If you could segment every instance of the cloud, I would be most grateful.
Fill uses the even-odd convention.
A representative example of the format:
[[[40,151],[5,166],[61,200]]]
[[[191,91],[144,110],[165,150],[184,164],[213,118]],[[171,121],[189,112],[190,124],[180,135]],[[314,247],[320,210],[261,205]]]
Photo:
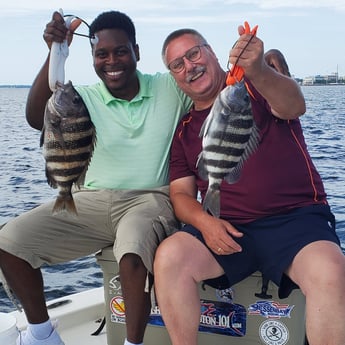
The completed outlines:
[[[247,0],[249,4],[254,4],[263,9],[289,8],[297,9],[298,8],[305,8],[312,9],[325,8],[332,9],[337,10],[335,9],[345,10],[345,4],[343,0],[316,0],[318,1],[312,0],[262,0],[264,1],[256,0]],[[233,2],[232,0],[228,2]]]
[[[229,5],[233,6],[242,5],[250,5],[262,9],[292,8],[294,9],[299,8],[307,9],[314,8],[325,8],[337,10],[345,10],[345,2],[342,0],[284,0],[226,0],[222,1],[201,1],[201,5],[203,4],[206,6],[210,5],[210,7],[213,6]],[[189,1],[189,4],[192,3],[197,7],[200,1]],[[175,1],[179,3],[183,4],[183,1]]]
[[[32,1],[22,0],[0,1],[0,30],[5,33],[3,45],[12,54],[1,54],[0,65],[12,67],[3,69],[0,82],[5,83],[12,81],[30,83],[34,78],[47,54],[47,48],[42,36],[45,25],[50,20],[52,12],[62,7],[65,13],[71,13],[79,16],[90,23],[99,13],[112,9],[116,9],[126,13],[133,19],[137,29],[138,41],[142,50],[139,68],[151,74],[161,68],[165,70],[160,58],[160,44],[171,31],[181,27],[192,27],[204,34],[219,56],[223,66],[226,65],[229,49],[238,36],[236,27],[246,19],[251,25],[258,24],[260,37],[264,40],[266,48],[280,48],[288,58],[291,72],[300,77],[317,74],[324,74],[329,69],[339,65],[339,73],[344,74],[345,62],[345,48],[338,39],[345,36],[345,28],[342,24],[345,8],[344,0],[179,0],[98,0],[94,1],[76,0],[38,0]],[[82,39],[75,39],[66,68],[68,76],[81,83],[89,83],[96,79],[92,66],[88,42]],[[31,68],[17,68],[23,65],[23,52],[25,52],[25,65]],[[320,47],[332,47],[332,54],[326,49]],[[81,33],[88,28],[80,28]],[[13,71],[17,71],[19,75],[15,76]]]
[[[118,0],[115,2],[112,0],[99,0],[95,1],[73,0],[48,1],[42,0],[28,1],[26,0],[18,0],[14,1],[4,2],[0,5],[0,15],[3,16],[7,14],[28,14],[38,11],[52,11],[61,7],[69,11],[76,10],[85,12],[88,11],[99,11],[100,8],[107,9],[119,9],[125,11],[151,13],[167,12],[169,11],[178,12],[182,17],[185,12],[188,17],[191,10],[196,14],[202,12],[208,13],[208,10],[215,11],[221,11],[223,7],[229,7],[230,11],[232,7],[242,7],[251,10],[256,9],[271,10],[285,8],[301,9],[322,8],[326,8],[336,10],[345,10],[345,2],[342,0],[245,0],[190,0],[187,2],[184,0],[173,0],[169,1],[153,0],[142,1],[134,0]]]

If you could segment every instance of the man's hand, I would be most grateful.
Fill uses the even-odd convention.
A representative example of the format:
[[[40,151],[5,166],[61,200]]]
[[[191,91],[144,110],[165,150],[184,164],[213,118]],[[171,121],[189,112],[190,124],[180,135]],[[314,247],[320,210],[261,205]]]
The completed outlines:
[[[253,30],[253,34],[247,31],[244,26],[239,26],[238,31],[240,36],[230,52],[229,59],[229,63],[243,68],[245,75],[250,79],[254,79],[256,75],[261,73],[262,69],[266,66],[264,65],[263,50],[263,42],[259,38],[255,36],[256,26]]]
[[[201,231],[205,241],[208,247],[215,253],[219,255],[227,255],[242,251],[241,246],[233,238],[238,238],[244,235],[236,229],[228,222],[222,219],[217,218],[210,216],[205,224],[205,225]]]
[[[46,26],[43,36],[44,39],[50,50],[51,48],[52,42],[62,43],[67,37],[68,46],[71,43],[73,36],[74,31],[78,28],[81,23],[81,19],[76,19],[72,20],[69,30],[66,26],[64,19],[59,12],[55,11],[53,14],[52,19]]]

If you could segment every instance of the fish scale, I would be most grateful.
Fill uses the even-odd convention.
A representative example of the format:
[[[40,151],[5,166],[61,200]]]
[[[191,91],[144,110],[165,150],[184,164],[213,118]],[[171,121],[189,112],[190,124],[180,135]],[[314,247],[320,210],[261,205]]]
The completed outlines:
[[[254,121],[251,108],[251,102],[244,81],[241,81],[227,87],[220,92],[215,101],[201,129],[200,134],[202,138],[202,149],[197,162],[197,166],[200,177],[209,181],[208,189],[203,202],[203,208],[216,217],[220,216],[220,186],[223,180],[231,184],[235,183],[239,180],[243,164],[256,149],[259,142],[259,132]]]
[[[43,146],[43,153],[46,163],[46,174],[47,180],[50,186],[59,190],[52,212],[56,214],[66,211],[73,215],[78,215],[71,191],[73,185],[79,186],[84,177],[93,153],[96,137],[96,132],[88,111],[82,99],[73,86],[71,82],[65,84],[57,83],[54,91],[47,103],[44,116],[44,124],[41,136],[41,146]]]

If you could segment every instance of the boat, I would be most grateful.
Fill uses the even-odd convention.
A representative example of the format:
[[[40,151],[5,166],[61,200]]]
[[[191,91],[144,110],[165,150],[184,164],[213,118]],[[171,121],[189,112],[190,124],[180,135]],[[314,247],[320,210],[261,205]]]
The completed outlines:
[[[57,320],[57,327],[58,331],[66,345],[107,345],[107,338],[105,328],[99,330],[99,334],[93,335],[100,327],[105,316],[104,312],[105,308],[104,303],[104,293],[103,286],[99,288],[94,288],[81,292],[55,299],[47,303],[49,314],[52,320]],[[24,312],[16,311],[8,313],[16,318],[17,322],[17,327],[19,331],[26,330],[27,322]]]
[[[221,345],[225,344],[240,345],[308,345],[305,334],[305,300],[300,290],[296,289],[285,299],[279,299],[277,286],[263,277],[260,273],[256,272],[246,279],[230,288],[219,290],[204,284],[199,285],[201,313],[199,332],[199,345]],[[103,271],[104,286],[87,290],[55,299],[47,303],[49,314],[52,320],[58,320],[58,331],[66,345],[123,345],[125,334],[125,312],[118,272],[118,267],[110,247],[95,255]],[[153,297],[153,305],[148,325],[145,333],[144,344],[157,345],[171,344],[170,340],[160,313],[158,305]],[[9,313],[17,319],[17,327],[20,332],[26,329],[27,321],[24,313],[17,310]],[[182,310],[185,302],[181,301],[180,307]]]

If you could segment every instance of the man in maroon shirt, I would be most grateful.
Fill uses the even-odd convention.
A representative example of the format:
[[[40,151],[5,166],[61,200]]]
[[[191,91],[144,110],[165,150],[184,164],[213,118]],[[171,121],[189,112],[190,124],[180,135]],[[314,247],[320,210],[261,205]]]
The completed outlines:
[[[154,268],[158,302],[173,345],[196,345],[200,313],[200,304],[196,283],[205,280],[214,286],[219,282],[218,278],[225,274],[229,287],[258,270],[279,286],[279,296],[287,297],[293,288],[299,287],[306,297],[306,329],[310,345],[345,345],[345,328],[343,322],[345,315],[345,258],[341,250],[335,230],[335,221],[328,205],[322,181],[308,153],[298,117],[305,113],[305,101],[300,89],[293,79],[269,66],[277,66],[274,61],[265,61],[262,40],[244,33],[244,28],[240,27],[239,32],[241,36],[230,54],[230,61],[244,68],[246,81],[250,88],[253,117],[260,132],[260,145],[244,164],[239,182],[232,184],[222,183],[220,191],[221,199],[220,218],[215,218],[205,211],[197,199],[199,191],[203,200],[209,183],[199,176],[196,164],[201,147],[200,129],[218,93],[224,88],[226,76],[211,48],[199,33],[189,29],[179,30],[169,35],[163,46],[163,59],[179,86],[194,100],[194,106],[182,120],[176,131],[171,154],[170,183],[170,196],[177,216],[186,226],[163,242],[157,251]],[[180,300],[188,301],[181,310]]]

